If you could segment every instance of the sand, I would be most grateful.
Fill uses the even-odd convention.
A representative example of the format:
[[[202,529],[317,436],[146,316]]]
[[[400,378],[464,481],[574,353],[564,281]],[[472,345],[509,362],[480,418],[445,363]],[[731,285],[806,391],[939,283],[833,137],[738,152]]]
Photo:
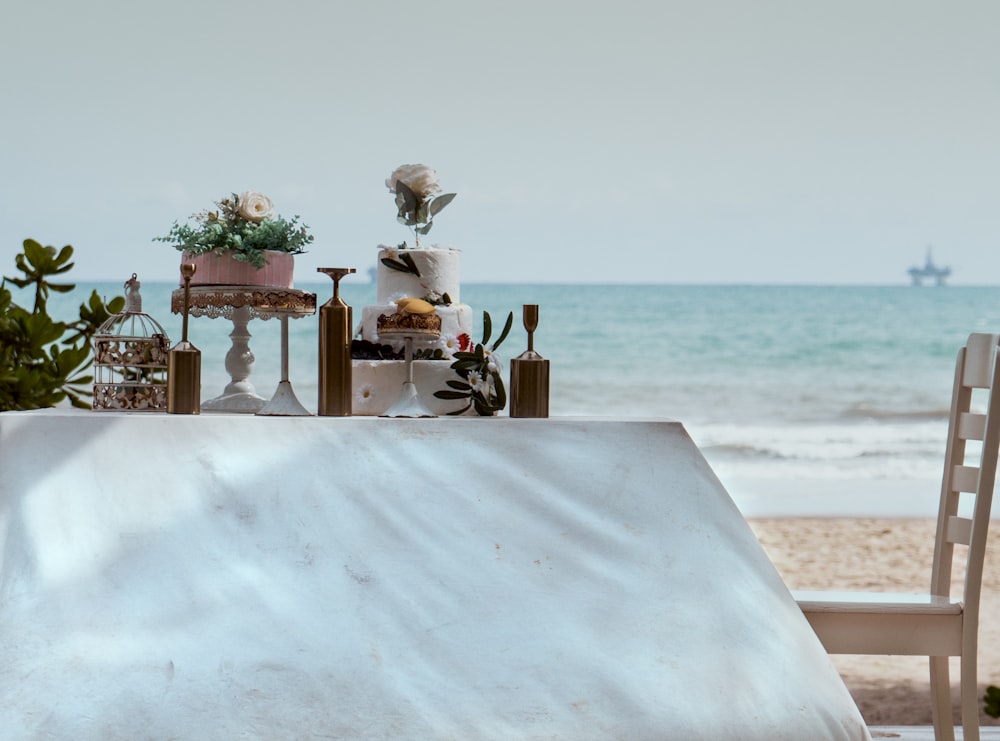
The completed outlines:
[[[930,519],[788,517],[784,518],[750,518],[749,523],[790,589],[859,589],[893,591],[926,591],[929,585],[935,523]],[[931,717],[927,658],[922,657],[833,656],[834,661],[868,725],[930,725]],[[990,684],[1000,685],[1000,546],[992,538],[988,545],[984,574],[979,639],[979,697]],[[952,659],[951,669],[956,723],[958,719],[958,659]],[[980,713],[982,725],[1000,725],[1000,721]]]

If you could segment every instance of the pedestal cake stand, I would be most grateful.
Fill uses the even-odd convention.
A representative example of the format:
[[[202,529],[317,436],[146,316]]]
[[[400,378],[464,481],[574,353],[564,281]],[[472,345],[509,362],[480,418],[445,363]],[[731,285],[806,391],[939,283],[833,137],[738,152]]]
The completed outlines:
[[[380,339],[401,338],[405,341],[404,357],[405,361],[405,379],[402,385],[400,396],[394,404],[380,416],[387,417],[420,418],[437,416],[426,407],[420,399],[418,390],[413,381],[413,350],[412,345],[414,337],[440,337],[440,332],[432,330],[407,330],[383,330],[379,335]]]
[[[289,416],[309,415],[296,398],[288,378],[288,347],[287,320],[311,315],[316,312],[316,295],[294,289],[212,285],[191,287],[189,312],[193,316],[228,319],[233,322],[232,344],[225,358],[225,367],[231,378],[222,394],[201,404],[201,411],[212,411]],[[279,317],[282,323],[282,378],[270,402],[258,395],[250,379],[255,359],[249,345],[248,324],[251,318],[267,319]],[[171,295],[171,307],[173,314],[183,311],[184,290],[178,288]]]

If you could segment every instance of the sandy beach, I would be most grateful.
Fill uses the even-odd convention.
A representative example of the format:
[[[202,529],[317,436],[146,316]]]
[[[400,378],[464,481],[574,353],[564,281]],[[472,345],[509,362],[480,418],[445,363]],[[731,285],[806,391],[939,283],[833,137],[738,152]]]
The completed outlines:
[[[790,589],[858,589],[894,591],[926,591],[929,582],[935,522],[931,519],[789,517],[785,518],[750,518],[749,523]],[[931,721],[927,659],[922,657],[834,656],[833,660],[869,725],[929,725]],[[992,538],[987,550],[979,631],[979,669],[980,697],[987,684],[1000,684],[1000,550]],[[958,659],[952,659],[952,681],[957,709]],[[981,714],[982,725],[1000,725],[1000,721]]]

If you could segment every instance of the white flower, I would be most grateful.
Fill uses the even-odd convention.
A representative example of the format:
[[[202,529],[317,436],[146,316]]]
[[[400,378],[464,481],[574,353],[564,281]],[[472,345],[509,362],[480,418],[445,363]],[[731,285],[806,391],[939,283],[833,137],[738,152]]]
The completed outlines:
[[[369,384],[361,384],[357,391],[356,396],[357,400],[362,403],[366,403],[372,400],[375,395],[375,391],[373,386]]]
[[[486,361],[487,370],[491,372],[502,372],[502,368],[500,358],[492,351],[484,348],[484,353]]]
[[[422,200],[441,191],[436,170],[422,164],[408,164],[397,167],[385,182],[390,192],[396,193],[396,182],[401,181],[410,188],[417,197]]]
[[[259,222],[271,217],[273,214],[273,205],[269,197],[255,191],[245,191],[238,197],[237,206],[238,214],[243,218],[252,222]]]
[[[453,336],[442,336],[438,342],[438,346],[443,352],[446,358],[450,358],[454,357],[454,353],[460,351],[460,343],[457,337]]]
[[[472,392],[480,391],[482,390],[484,381],[482,377],[477,373],[470,373],[467,379],[466,379],[471,388]]]

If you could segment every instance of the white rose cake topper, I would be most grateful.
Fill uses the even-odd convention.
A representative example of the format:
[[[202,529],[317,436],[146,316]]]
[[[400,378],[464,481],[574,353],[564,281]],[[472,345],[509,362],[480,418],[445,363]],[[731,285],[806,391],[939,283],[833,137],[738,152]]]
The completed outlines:
[[[414,233],[415,247],[420,247],[420,235],[426,235],[432,227],[434,217],[456,197],[455,193],[442,194],[436,171],[424,164],[405,164],[396,168],[385,183],[390,192],[395,194],[395,200],[397,207],[397,220],[411,229]]]
[[[247,220],[253,222],[260,222],[266,219],[273,217],[274,213],[273,204],[269,197],[255,191],[248,190],[239,195],[236,202],[238,214]]]

